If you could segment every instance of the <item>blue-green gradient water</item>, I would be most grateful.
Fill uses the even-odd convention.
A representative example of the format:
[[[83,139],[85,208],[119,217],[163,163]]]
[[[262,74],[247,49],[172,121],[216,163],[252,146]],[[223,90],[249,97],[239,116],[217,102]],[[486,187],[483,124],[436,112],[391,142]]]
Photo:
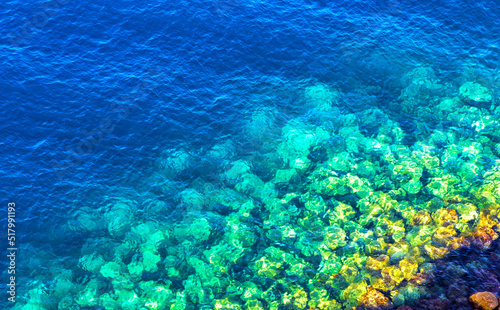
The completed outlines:
[[[0,25],[2,30],[0,84],[2,109],[0,125],[1,262],[0,303],[5,309],[307,309],[394,308],[398,306],[429,307],[417,300],[441,298],[453,309],[469,306],[461,299],[481,290],[500,294],[496,262],[500,192],[499,5],[494,1],[459,2],[455,1],[275,1],[267,2],[236,0],[126,2],[54,0],[50,2],[7,1],[1,6]],[[15,224],[8,232],[8,202],[15,202]],[[465,259],[472,250],[481,252],[474,261]],[[11,262],[8,248],[16,248],[15,261]],[[454,272],[440,272],[448,265]]]

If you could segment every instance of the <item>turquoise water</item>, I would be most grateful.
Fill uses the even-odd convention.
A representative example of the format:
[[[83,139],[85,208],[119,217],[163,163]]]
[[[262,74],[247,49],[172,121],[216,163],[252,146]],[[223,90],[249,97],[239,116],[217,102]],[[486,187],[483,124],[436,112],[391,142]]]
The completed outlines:
[[[309,309],[395,308],[406,304],[421,310],[431,306],[420,301],[441,298],[454,310],[464,306],[463,298],[481,289],[500,294],[496,261],[500,199],[500,148],[498,56],[499,10],[495,2],[485,1],[460,5],[453,1],[425,4],[398,1],[378,2],[326,3],[321,1],[268,3],[218,0],[201,2],[110,3],[99,1],[88,4],[58,1],[47,6],[9,1],[0,22],[7,33],[0,84],[4,95],[1,150],[3,158],[1,179],[5,210],[2,216],[2,248],[9,254],[7,202],[15,202],[16,291],[14,304],[6,293],[1,302],[8,309]],[[2,256],[2,290],[11,290],[8,256]],[[47,15],[46,23],[39,19],[30,36],[21,29],[41,11]]]

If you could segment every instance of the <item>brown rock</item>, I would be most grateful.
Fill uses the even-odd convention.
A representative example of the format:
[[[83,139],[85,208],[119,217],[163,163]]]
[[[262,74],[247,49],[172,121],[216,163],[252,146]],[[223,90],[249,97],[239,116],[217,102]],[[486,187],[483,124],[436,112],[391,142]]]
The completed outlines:
[[[441,208],[443,209],[438,209],[432,216],[432,217],[438,226],[447,226],[456,223],[458,220],[458,215],[456,211],[457,210],[447,208],[447,209]]]
[[[430,274],[422,273],[417,273],[410,279],[409,283],[415,286],[421,285],[426,283],[434,277]]]
[[[474,309],[483,310],[492,310],[496,308],[499,304],[497,297],[492,293],[490,292],[479,292],[474,294],[469,297],[469,301],[474,307]]]
[[[368,290],[361,298],[360,304],[363,309],[384,310],[392,309],[393,305],[391,301],[380,292],[372,287],[368,287]]]
[[[482,249],[485,249],[489,247],[493,241],[497,239],[499,237],[497,233],[493,230],[487,227],[483,227],[474,231],[472,236],[473,238],[473,244],[478,247]]]

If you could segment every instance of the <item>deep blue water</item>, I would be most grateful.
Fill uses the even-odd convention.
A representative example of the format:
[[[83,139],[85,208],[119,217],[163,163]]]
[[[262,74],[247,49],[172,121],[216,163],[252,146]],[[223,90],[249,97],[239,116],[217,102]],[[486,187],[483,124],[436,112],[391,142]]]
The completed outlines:
[[[470,75],[493,83],[499,76],[500,5],[494,0],[470,1],[277,1],[211,0],[203,1],[95,1],[87,2],[54,0],[43,6],[37,1],[4,1],[0,7],[0,26],[2,30],[0,70],[1,113],[0,126],[1,239],[2,252],[6,247],[6,205],[12,201],[16,203],[17,233],[18,243],[44,245],[57,255],[66,256],[72,247],[80,248],[83,236],[58,237],[58,228],[83,207],[99,210],[117,196],[140,199],[154,187],[150,175],[154,172],[156,160],[164,150],[183,148],[198,157],[199,164],[182,176],[186,182],[192,182],[199,175],[210,174],[210,167],[203,166],[203,153],[217,143],[232,137],[240,153],[252,153],[252,145],[240,135],[252,109],[265,104],[294,116],[302,113],[297,87],[312,83],[326,83],[348,92],[363,86],[378,86],[375,96],[380,108],[398,99],[402,86],[399,78],[414,67],[423,65],[432,67],[444,83],[461,84],[467,66]],[[352,110],[363,110],[363,102],[352,102]],[[0,287],[4,290],[6,281],[2,278]]]

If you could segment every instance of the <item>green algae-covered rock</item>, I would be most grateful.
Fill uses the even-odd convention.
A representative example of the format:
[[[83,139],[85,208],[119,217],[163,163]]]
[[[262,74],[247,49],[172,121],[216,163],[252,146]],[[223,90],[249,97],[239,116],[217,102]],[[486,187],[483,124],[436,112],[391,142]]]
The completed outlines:
[[[359,125],[354,125],[356,126],[342,127],[339,131],[339,135],[345,138],[346,144],[346,151],[350,153],[357,153],[363,150],[363,149],[367,144],[367,138],[363,136],[359,129]]]
[[[279,209],[273,209],[270,213],[270,214],[269,218],[264,221],[264,226],[267,227],[279,226],[284,227],[288,227],[292,221],[292,215],[288,213],[288,209],[287,209],[283,206]],[[290,229],[293,231],[293,228]],[[295,235],[294,237],[291,238],[295,238]]]
[[[304,274],[304,270],[309,266],[305,263],[303,259],[289,253],[284,254],[284,262],[285,262],[291,266],[285,270],[286,274],[290,276],[295,276],[302,277]]]
[[[181,203],[186,207],[186,211],[189,213],[196,213],[202,210],[204,203],[205,205],[205,200],[203,195],[195,189],[190,188],[185,190],[180,193]]]
[[[241,205],[238,211],[238,215],[239,214],[246,217],[250,216],[250,213],[257,208],[257,206],[254,200],[247,200],[246,202]]]
[[[331,250],[335,250],[336,248],[341,247],[347,244],[345,240],[346,239],[346,235],[345,231],[339,226],[337,225],[333,225],[326,228],[324,234],[325,239],[323,243],[324,246]]]
[[[359,200],[358,205],[359,210],[362,214],[357,222],[362,226],[366,226],[373,222],[377,220],[380,215],[392,209],[391,204],[388,204],[387,201],[378,199],[375,195],[371,197],[367,197]]]
[[[460,165],[460,169],[457,173],[457,174],[462,180],[468,182],[466,183],[472,184],[476,179],[477,181],[477,177],[480,173],[481,169],[481,167],[474,163],[468,162],[466,162]]]
[[[102,265],[104,265],[105,261],[100,254],[94,253],[93,254],[87,255],[82,256],[79,260],[79,266],[83,269],[92,272],[96,273],[97,272],[101,269]]]
[[[265,185],[263,181],[257,176],[253,174],[249,173],[247,173],[241,178],[241,182],[238,183],[235,188],[240,192],[247,194],[251,194],[259,195],[259,190],[263,189]]]
[[[131,233],[132,233],[142,238],[142,240],[155,243],[160,242],[164,239],[162,232],[158,230],[157,224],[153,222],[149,221],[151,222],[145,222],[131,228]]]
[[[158,270],[157,264],[161,261],[161,256],[155,252],[150,251],[146,251],[142,253],[143,255],[143,266],[145,271],[148,272],[154,272]]]
[[[330,138],[329,133],[319,127],[313,128],[302,123],[298,119],[290,121],[286,126],[283,127],[283,140],[278,147],[277,151],[281,158],[287,162],[290,168],[294,168],[300,171],[305,171],[310,166],[311,162],[308,158],[310,148],[317,145],[322,141]]]
[[[65,298],[64,296],[58,304],[58,310],[79,310],[80,308],[74,301],[72,297],[66,296]]]
[[[336,152],[324,163],[322,167],[325,168],[325,172],[322,173],[325,177],[330,176],[340,177],[342,173],[350,171],[353,165],[353,161],[352,155],[348,152],[343,151],[341,152]]]
[[[471,100],[476,101],[491,101],[492,97],[492,96],[488,89],[485,87],[477,83],[471,82],[465,82],[460,88],[460,95]]]
[[[274,183],[286,183],[298,181],[300,178],[296,170],[294,169],[279,169],[281,170],[277,170],[275,176],[273,180]]]
[[[251,164],[244,160],[240,159],[232,163],[232,164],[231,168],[227,171],[226,171],[224,175],[229,179],[232,180],[236,180],[242,177],[248,173],[250,173],[251,165]]]
[[[446,174],[439,178],[433,178],[430,183],[426,187],[430,193],[440,198],[443,198],[450,195],[454,194],[455,185],[459,184],[460,180],[456,175]]]
[[[379,168],[376,161],[375,163],[366,160],[353,167],[353,173],[360,177],[364,180],[372,180],[375,176]]]
[[[327,207],[323,199],[320,195],[310,194],[312,193],[306,193],[306,194],[302,196],[302,198],[305,204],[305,208],[310,211],[316,214],[324,213],[326,211]]]
[[[177,292],[177,293],[173,302],[170,309],[173,310],[186,310],[188,307],[188,303],[186,299],[186,294],[183,290],[182,292]]]
[[[229,237],[229,242],[233,245],[238,248],[249,248],[257,242],[257,237],[255,233],[252,228],[247,225],[243,224],[238,225],[234,224],[231,227],[231,231]]]
[[[405,226],[402,219],[398,221],[393,221],[387,224],[388,230],[388,234],[397,242],[398,242],[405,237]]]
[[[271,229],[266,232],[266,237],[275,242],[279,242],[282,241],[282,234],[281,230],[277,229]]]
[[[137,294],[134,290],[120,290],[116,291],[116,295],[118,295],[118,299],[117,301],[120,305],[122,310],[126,310],[141,309],[142,304],[141,300]]]
[[[319,247],[319,242],[311,240],[311,237],[303,234],[295,244],[296,248],[300,250],[302,254],[308,257],[312,256],[317,253],[316,252]]]
[[[328,196],[345,195],[351,192],[351,189],[347,185],[344,179],[336,176],[330,176],[318,182],[313,183],[312,188],[320,194]]]
[[[246,253],[242,248],[238,248],[228,243],[221,243],[211,247],[204,252],[205,258],[212,264],[224,270],[230,263],[234,263]]]
[[[423,171],[423,167],[415,161],[409,159],[399,161],[394,167],[393,171],[394,175],[394,178],[396,178],[400,181],[406,182],[412,179],[419,179],[422,175]]]
[[[252,300],[259,298],[262,293],[262,290],[254,283],[249,281],[245,281],[247,282],[242,283],[243,293],[240,297],[245,301]]]
[[[435,231],[435,228],[431,226],[425,225],[423,226],[413,226],[410,230],[406,235],[406,239],[411,245],[412,246],[422,246],[422,245],[430,243],[431,241],[432,236]]]
[[[328,210],[328,214],[330,222],[336,224],[340,225],[346,222],[351,220],[356,214],[356,210],[354,210],[354,208],[347,204],[338,201],[334,201],[331,203],[335,206],[333,210]]]
[[[342,257],[342,261],[344,265],[357,267],[361,275],[361,273],[359,267],[361,266],[365,266],[367,261],[368,257],[363,254],[359,253],[361,252],[363,247],[361,247],[353,243],[354,244],[353,248],[355,249],[354,253],[347,253]]]
[[[437,170],[439,170],[441,165],[439,157],[434,154],[438,151],[436,147],[422,143],[416,143],[413,147],[412,155],[412,160],[422,167],[426,167],[429,173],[437,173]]]
[[[436,76],[432,68],[426,67],[419,67],[407,73],[403,79],[403,83],[407,85],[401,92],[400,99],[404,101],[401,104],[404,110],[415,112],[427,107],[422,105],[437,97],[443,87],[436,78]]]
[[[134,288],[134,284],[130,279],[128,276],[120,275],[117,277],[112,279],[111,283],[112,283],[114,289],[117,290],[131,290]]]
[[[189,301],[196,303],[204,303],[208,302],[208,298],[200,280],[200,278],[193,274],[192,274],[188,276],[188,277],[183,283],[185,290],[186,296]]]
[[[211,201],[210,201],[212,205],[217,205],[219,204],[228,207],[232,210],[238,210],[241,206],[250,201],[248,197],[242,193],[236,191],[229,188],[223,188],[212,191],[209,196]]]
[[[419,178],[415,178],[410,180],[409,181],[402,184],[402,188],[409,194],[410,194],[414,195],[419,193],[423,186],[423,184],[421,183]]]
[[[364,228],[358,223],[354,221],[347,221],[343,224],[342,228],[349,234],[360,230]]]
[[[196,218],[190,225],[187,229],[186,233],[191,236],[193,236],[195,240],[200,241],[200,242],[208,240],[209,237],[211,232],[211,226],[207,218]]]
[[[363,179],[355,175],[349,173],[343,178],[347,187],[349,187],[353,193],[355,193],[358,197],[363,198],[368,196],[373,190],[369,181],[365,179]]]
[[[281,303],[281,294],[276,292],[277,286],[283,285],[280,283],[276,282],[271,285],[270,285],[268,289],[261,294],[261,299],[265,300],[269,305],[269,309],[273,309],[277,310],[282,304]]]
[[[264,310],[264,308],[261,301],[257,299],[250,299],[246,301],[245,305],[245,309],[252,310]]]
[[[169,283],[166,285],[161,285],[154,282],[156,281],[143,281],[139,283],[139,286],[143,292],[143,296],[141,298],[145,307],[152,310],[166,308],[170,307],[172,300],[173,302],[174,296],[172,290],[169,289]]]
[[[77,294],[75,300],[78,305],[82,307],[90,307],[97,306],[99,302],[99,298],[98,291],[104,287],[104,283],[101,282],[96,279],[92,279],[86,284],[84,289]]]
[[[54,285],[53,289],[54,293],[54,296],[74,296],[80,287],[73,282],[73,274],[74,274],[72,270],[59,269],[58,274],[54,276]]]
[[[461,102],[460,98],[456,97],[450,98],[452,97],[445,97],[441,99],[439,104],[437,105],[437,109],[441,110],[442,114],[447,114],[460,108],[461,106]]]
[[[343,265],[339,272],[344,278],[347,282],[351,283],[355,282],[355,280],[357,277],[359,272],[357,267],[354,265]]]
[[[471,222],[476,222],[479,218],[479,214],[476,206],[470,203],[465,202],[467,203],[459,203],[450,205],[449,208],[453,209],[457,211],[459,215],[459,223],[463,223],[463,224]]]
[[[412,304],[420,298],[421,298],[421,294],[423,290],[417,287],[412,285],[408,285],[396,291],[395,290],[393,295],[392,293],[392,299],[395,306],[405,305]]]
[[[480,201],[484,203],[481,207],[485,207],[488,205],[495,205],[500,204],[500,180],[487,180],[478,190],[474,190],[476,198]]]
[[[279,192],[276,186],[273,182],[269,181],[270,182],[265,182],[263,186],[261,187],[255,187],[255,188],[251,195],[256,199],[264,199],[268,197],[277,197]]]
[[[370,255],[385,254],[386,252],[387,245],[384,239],[385,238],[378,238],[370,241],[370,243],[365,246],[365,254]]]
[[[279,274],[282,267],[282,263],[278,261],[274,261],[269,259],[263,256],[260,260],[256,261],[255,265],[257,270],[257,274],[260,276],[267,278],[274,278]]]
[[[403,240],[402,240],[388,246],[387,253],[387,255],[391,257],[391,260],[396,260],[398,261],[403,259],[404,258],[409,256],[410,250],[410,245],[407,241]]]
[[[121,271],[121,265],[115,262],[108,262],[101,267],[100,272],[102,275],[103,276],[107,278],[115,278],[120,275]]]
[[[351,232],[349,236],[350,240],[354,242],[360,242],[363,244],[368,244],[373,240],[374,236],[373,230],[369,230],[365,228],[360,228]]]
[[[117,301],[117,296],[111,296],[115,294],[105,293],[101,295],[99,299],[99,305],[105,309],[108,310],[117,310],[122,309]]]
[[[319,269],[319,271],[328,275],[335,275],[339,273],[343,265],[341,258],[335,255],[336,254],[332,254],[326,259],[322,260],[321,265]]]
[[[318,215],[312,212],[308,211],[307,210],[297,222],[300,225],[305,229],[309,231],[314,232],[321,231],[325,225],[325,223],[318,216]]]
[[[389,214],[384,213],[376,218],[374,221],[375,225],[374,230],[376,237],[382,237],[388,235],[390,231],[389,226],[393,224],[393,222],[391,219]]]
[[[325,288],[316,288],[310,292],[310,295],[311,299],[308,304],[309,307],[311,308],[315,308],[320,305],[322,299],[324,299],[327,295],[328,294]]]
[[[141,261],[136,257],[127,265],[127,269],[130,275],[133,277],[137,279],[140,279],[144,270],[144,267]]]
[[[472,159],[476,159],[478,155],[482,153],[483,151],[483,145],[480,143],[476,141],[470,140],[472,139],[466,139],[468,140],[463,140],[459,142],[458,146],[460,147],[463,154],[464,155],[471,158]]]
[[[345,300],[346,300],[349,306],[356,306],[358,301],[360,300],[362,295],[366,293],[368,287],[365,281],[361,281],[363,282],[356,283],[352,283],[342,292],[341,297]]]
[[[425,288],[417,287],[412,285],[408,285],[402,289],[401,290],[405,297],[405,302],[408,304],[412,304],[422,297],[421,296],[425,293]]]

